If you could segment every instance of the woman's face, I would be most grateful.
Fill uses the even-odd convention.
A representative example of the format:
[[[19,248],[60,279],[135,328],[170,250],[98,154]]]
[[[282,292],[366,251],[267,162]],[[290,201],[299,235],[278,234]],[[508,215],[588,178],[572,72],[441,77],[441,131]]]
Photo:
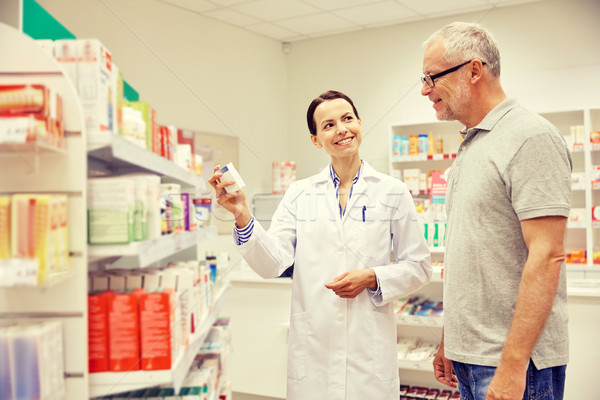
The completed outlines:
[[[321,103],[316,109],[314,113],[317,135],[311,135],[311,139],[317,147],[323,147],[328,154],[333,158],[344,158],[353,156],[357,154],[362,140],[362,131],[361,120],[357,118],[350,103],[343,99],[338,98]]]

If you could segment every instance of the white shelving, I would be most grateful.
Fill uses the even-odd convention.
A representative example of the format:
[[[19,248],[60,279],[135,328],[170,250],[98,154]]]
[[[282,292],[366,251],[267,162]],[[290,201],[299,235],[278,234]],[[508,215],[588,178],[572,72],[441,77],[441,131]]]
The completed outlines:
[[[87,180],[90,169],[105,174],[136,172],[150,172],[161,176],[163,182],[178,183],[192,193],[206,185],[203,179],[174,163],[137,146],[116,135],[95,136],[90,138],[86,135],[82,109],[76,89],[59,64],[30,38],[10,26],[0,23],[0,84],[44,84],[62,95],[66,141],[65,149],[55,148],[43,143],[0,144],[0,186],[2,194],[23,193],[53,193],[66,194],[68,198],[68,223],[71,272],[50,277],[45,284],[28,287],[0,287],[0,320],[27,319],[57,319],[63,322],[65,381],[67,392],[65,400],[82,400],[98,394],[128,390],[127,385],[136,388],[149,387],[168,382],[180,386],[197,352],[223,305],[229,291],[228,286],[219,295],[209,316],[198,329],[185,353],[175,362],[172,370],[164,371],[96,374],[90,379],[87,356],[88,314],[87,293],[88,263],[106,259],[131,262],[135,267],[148,266],[181,252],[192,249],[200,241],[217,236],[216,228],[212,227],[121,246],[92,246],[87,244]]]
[[[205,182],[201,178],[171,161],[140,147],[133,143],[117,135],[92,135],[88,136],[87,143],[88,155],[93,163],[94,160],[105,163],[107,168],[111,170],[118,169],[124,171],[129,169],[140,170],[145,170],[163,176],[165,182],[174,182],[182,184],[183,186],[198,187],[205,187]]]
[[[149,371],[111,372],[94,373],[90,374],[90,397],[103,396],[160,385],[173,385],[177,393],[197,353],[217,318],[219,313],[222,308],[230,290],[230,286],[225,286],[217,296],[217,298],[210,313],[200,326],[198,330],[190,340],[188,347],[173,364],[173,368],[169,370]]]
[[[5,321],[18,319],[35,320],[60,320],[63,326],[65,382],[68,400],[79,400],[87,396],[87,257],[85,211],[87,161],[82,141],[85,136],[83,117],[77,93],[71,83],[63,74],[62,68],[33,41],[10,26],[0,23],[0,84],[36,83],[45,85],[61,94],[65,117],[63,121],[67,136],[65,149],[54,148],[44,143],[0,144],[0,186],[2,193],[60,193],[68,195],[68,224],[71,273],[53,278],[42,286],[0,288],[0,319]]]
[[[117,265],[107,264],[106,268],[144,268],[163,259],[196,245],[199,241],[209,239],[217,236],[217,232],[215,227],[209,227],[209,228],[192,231],[185,231],[176,234],[163,236],[159,238],[140,242],[135,242],[127,244],[107,245],[88,245],[88,254],[91,259],[120,258],[124,257],[128,258],[125,263],[121,263]]]

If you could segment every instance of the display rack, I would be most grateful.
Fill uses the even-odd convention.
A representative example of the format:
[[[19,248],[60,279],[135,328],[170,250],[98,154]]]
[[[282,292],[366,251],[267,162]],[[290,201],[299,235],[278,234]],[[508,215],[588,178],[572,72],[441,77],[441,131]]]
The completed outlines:
[[[118,171],[125,172],[129,170],[142,171],[147,171],[159,175],[163,177],[163,182],[170,182],[179,183],[183,186],[194,187],[204,187],[206,184],[202,178],[179,166],[172,161],[164,158],[145,149],[115,134],[109,135],[88,135],[87,144],[88,155],[92,163],[96,162],[103,163],[105,168],[111,172]]]
[[[123,391],[130,382],[137,388],[165,383],[180,384],[224,302],[230,288],[223,290],[209,315],[192,338],[188,350],[176,361],[172,370],[123,374],[108,373],[95,376],[91,387],[87,355],[88,316],[87,301],[88,263],[104,259],[133,261],[136,267],[147,266],[197,245],[199,241],[218,236],[215,227],[186,232],[122,246],[92,246],[87,244],[87,178],[99,172],[104,175],[132,172],[150,172],[161,176],[162,182],[176,183],[193,193],[206,185],[202,179],[189,171],[116,135],[95,136],[90,139],[86,134],[82,109],[76,89],[59,64],[30,38],[10,26],[0,23],[0,84],[38,83],[46,85],[61,95],[63,103],[63,121],[66,134],[66,144],[64,149],[52,147],[45,143],[22,143],[0,144],[0,159],[3,165],[0,169],[0,187],[3,194],[24,193],[55,193],[67,195],[70,261],[70,273],[51,275],[45,284],[31,287],[0,287],[0,320],[31,319],[41,320],[56,319],[63,323],[66,400],[79,400],[88,398],[107,388]]]
[[[109,245],[88,245],[88,254],[91,260],[105,259],[107,258],[116,259],[127,258],[121,262],[112,262],[104,265],[108,268],[143,268],[186,249],[197,245],[199,241],[217,237],[217,232],[215,227],[208,227],[208,228],[192,231],[184,231],[180,233],[170,235],[166,235],[159,238],[140,242],[135,242],[127,244]]]
[[[216,298],[211,311],[201,324],[197,332],[190,338],[190,342],[187,348],[178,358],[173,364],[173,368],[169,370],[147,371],[109,372],[94,373],[90,374],[90,396],[94,397],[103,396],[150,387],[162,385],[171,385],[175,388],[175,392],[179,392],[182,383],[199,350],[207,336],[212,326],[217,319],[219,313],[223,306],[230,291],[229,285],[222,289]]]
[[[58,63],[41,49],[33,40],[7,25],[0,23],[0,84],[40,83],[61,94],[65,116],[63,120],[67,138],[65,149],[56,148],[44,143],[0,144],[0,157],[3,161],[0,170],[0,188],[4,194],[23,193],[55,193],[66,194],[68,198],[68,224],[71,273],[50,280],[45,284],[26,288],[20,287],[0,288],[0,320],[60,320],[63,326],[64,347],[65,384],[67,391],[66,400],[81,400],[87,393],[87,256],[85,211],[87,158],[84,147],[85,129],[82,112],[77,93]]]

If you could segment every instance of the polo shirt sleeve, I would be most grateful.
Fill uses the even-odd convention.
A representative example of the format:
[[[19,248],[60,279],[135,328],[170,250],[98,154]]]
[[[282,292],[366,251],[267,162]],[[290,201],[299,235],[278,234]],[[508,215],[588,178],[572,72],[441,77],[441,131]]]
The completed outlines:
[[[571,193],[571,180],[572,162],[571,157],[563,138],[552,132],[548,131],[532,136],[525,140],[512,159],[505,170],[504,177],[507,191],[519,220],[523,220],[546,216],[569,216]]]

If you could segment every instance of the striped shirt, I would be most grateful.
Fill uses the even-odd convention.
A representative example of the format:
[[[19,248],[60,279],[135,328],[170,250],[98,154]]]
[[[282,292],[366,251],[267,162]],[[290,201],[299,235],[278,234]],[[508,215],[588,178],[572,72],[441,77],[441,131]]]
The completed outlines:
[[[334,184],[336,191],[336,196],[339,204],[339,194],[340,180],[333,168],[332,164],[330,164],[330,175]],[[348,198],[348,202],[352,195],[353,186],[358,180],[360,176],[364,162],[361,161],[361,165],[358,171],[356,176],[352,179],[352,184]],[[340,219],[344,216],[345,209],[343,209],[340,203],[339,206]]]

